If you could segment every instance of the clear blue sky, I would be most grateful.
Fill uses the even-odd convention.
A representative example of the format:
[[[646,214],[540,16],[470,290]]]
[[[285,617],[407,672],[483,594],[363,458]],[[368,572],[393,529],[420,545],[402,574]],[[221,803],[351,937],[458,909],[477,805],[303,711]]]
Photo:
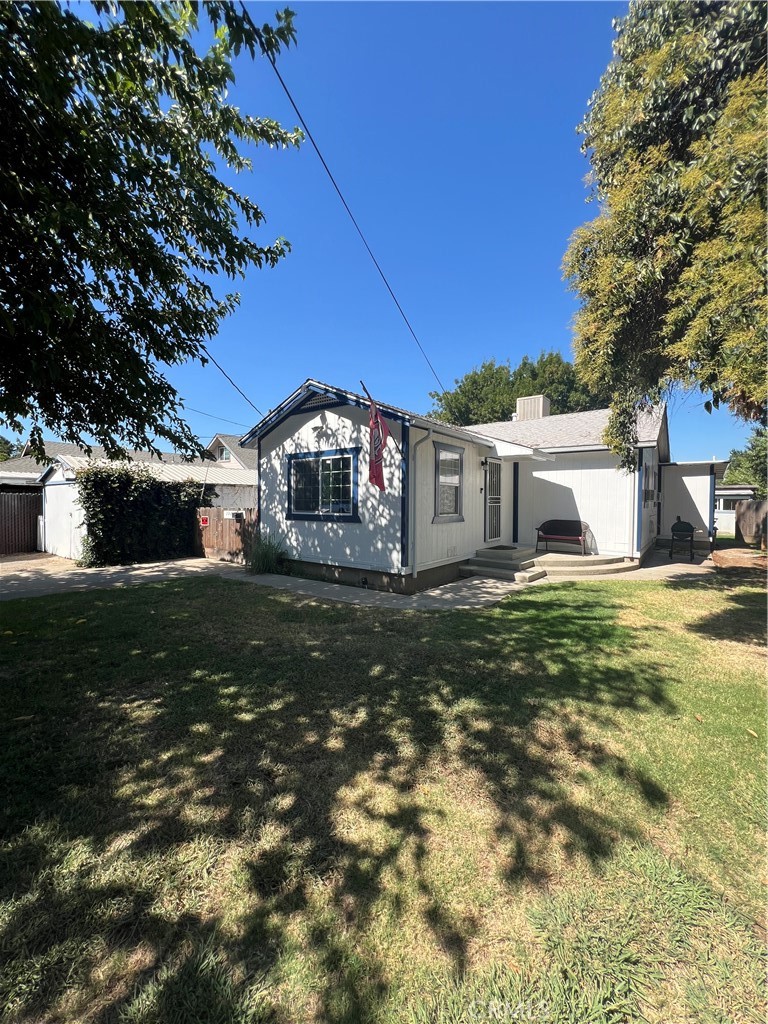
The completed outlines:
[[[586,203],[588,166],[575,129],[611,55],[612,19],[625,13],[626,3],[326,3],[295,3],[298,45],[280,57],[280,70],[445,387],[488,358],[512,362],[554,347],[571,359],[571,322],[576,306],[562,279],[560,264],[570,233],[596,211]],[[436,382],[405,327],[308,142],[298,151],[257,151],[253,174],[239,176],[237,186],[259,203],[267,217],[263,241],[282,235],[292,242],[293,252],[274,270],[253,270],[241,285],[242,303],[211,345],[211,351],[264,413],[310,376],[356,390],[361,377],[380,400],[426,413]],[[747,436],[749,430],[724,411],[709,416],[702,408],[703,395],[674,400],[670,409],[673,459],[723,458]],[[170,377],[191,407],[249,425],[258,417],[213,367],[188,366],[171,369]],[[245,57],[238,60],[231,99],[250,114],[273,117],[291,128],[297,122],[268,63]],[[190,412],[189,421],[200,436],[240,429]],[[249,9],[258,22],[271,19],[276,5],[252,2]]]

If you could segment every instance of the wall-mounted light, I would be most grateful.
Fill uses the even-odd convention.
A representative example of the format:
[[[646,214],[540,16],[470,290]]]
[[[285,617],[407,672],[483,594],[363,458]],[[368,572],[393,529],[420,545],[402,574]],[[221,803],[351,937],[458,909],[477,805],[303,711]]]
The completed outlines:
[[[487,468],[488,464],[488,459],[484,457],[481,461],[481,466],[485,469]]]

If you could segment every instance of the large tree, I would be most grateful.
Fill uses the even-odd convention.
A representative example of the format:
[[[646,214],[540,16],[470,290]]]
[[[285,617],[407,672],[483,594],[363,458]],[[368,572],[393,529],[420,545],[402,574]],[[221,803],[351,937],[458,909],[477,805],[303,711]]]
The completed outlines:
[[[751,484],[757,488],[757,497],[764,499],[768,496],[768,448],[766,427],[758,425],[753,431],[744,450],[732,450],[729,457],[729,464],[724,477],[724,484]]]
[[[517,398],[544,393],[550,400],[552,414],[580,411],[603,407],[609,403],[610,395],[603,389],[591,390],[578,379],[572,364],[555,351],[541,353],[535,361],[525,356],[516,368],[512,369],[509,362],[500,363],[490,360],[475,368],[456,381],[453,391],[429,393],[435,404],[431,414],[437,418],[458,425],[502,421],[510,418],[515,411]]]
[[[630,460],[636,409],[664,397],[676,386],[702,389],[708,410],[724,401],[740,418],[762,420],[766,413],[765,336],[766,310],[765,266],[766,164],[765,2],[680,2],[676,0],[632,0],[627,17],[618,22],[613,61],[605,72],[582,125],[584,151],[589,155],[599,216],[573,234],[564,262],[565,272],[582,303],[575,325],[576,366],[584,381],[613,391],[612,416],[606,440]]]
[[[8,439],[7,437],[0,435],[0,462],[6,461],[13,458],[20,456],[23,448],[22,444]]]
[[[17,2],[0,4],[0,123],[4,149],[0,161],[0,328],[4,353],[0,368],[0,420],[16,431],[30,418],[32,448],[41,456],[43,428],[77,444],[90,434],[113,456],[124,447],[152,448],[164,441],[186,453],[199,453],[202,447],[184,422],[180,398],[163,373],[163,365],[205,359],[206,345],[239,297],[216,289],[216,277],[237,278],[254,266],[275,265],[289,248],[282,238],[265,245],[254,236],[265,217],[257,205],[228,184],[227,172],[248,170],[248,145],[297,146],[302,133],[284,130],[277,122],[244,114],[227,99],[235,56],[242,50],[271,59],[295,39],[291,11],[278,12],[275,25],[255,26],[245,5],[227,2],[94,2],[88,6]]]

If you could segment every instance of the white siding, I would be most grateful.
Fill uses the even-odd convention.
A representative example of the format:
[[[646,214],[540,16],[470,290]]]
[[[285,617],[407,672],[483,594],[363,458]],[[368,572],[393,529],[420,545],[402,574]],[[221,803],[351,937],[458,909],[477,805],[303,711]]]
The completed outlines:
[[[43,508],[45,551],[65,558],[76,559],[80,558],[82,551],[82,542],[85,532],[82,522],[83,514],[77,500],[77,487],[74,481],[65,481],[60,469],[56,471],[43,488]]]
[[[671,537],[671,527],[678,517],[685,521],[689,522],[696,528],[696,541],[706,539],[713,523],[714,511],[714,475],[709,464],[668,464],[662,466],[662,515],[661,536],[665,538]]]
[[[387,572],[398,572],[401,566],[401,458],[390,439],[385,451],[384,464],[386,492],[381,492],[368,481],[369,453],[368,411],[354,407],[294,413],[261,441],[261,527],[282,542],[292,558],[322,564],[363,568]],[[358,463],[358,510],[361,523],[294,520],[287,518],[288,485],[287,474],[288,454],[360,447]],[[401,432],[399,424],[387,419],[392,435],[400,444]]]
[[[410,433],[411,467],[410,486],[415,490],[415,517],[410,526],[416,531],[416,558],[418,570],[471,557],[477,549],[484,546],[484,494],[485,474],[481,463],[484,458],[492,453],[489,449],[448,436],[435,433],[430,439],[427,430],[412,428]],[[435,443],[461,449],[463,455],[462,522],[433,522],[435,515]],[[509,543],[511,539],[511,463],[502,463],[502,538],[494,543]],[[416,449],[417,441],[428,438]]]
[[[635,474],[625,472],[619,469],[616,457],[609,452],[558,453],[554,462],[520,462],[519,526],[519,546],[536,546],[536,528],[548,519],[577,519],[588,523],[594,536],[591,545],[592,553],[631,557],[635,554],[634,517]],[[562,551],[575,551],[575,545],[562,545]]]

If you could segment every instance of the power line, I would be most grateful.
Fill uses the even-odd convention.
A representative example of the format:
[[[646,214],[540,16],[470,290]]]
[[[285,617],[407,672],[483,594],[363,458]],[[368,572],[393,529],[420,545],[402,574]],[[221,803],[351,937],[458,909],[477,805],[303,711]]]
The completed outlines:
[[[408,329],[438,384],[442,393],[446,391],[435,369],[405,313],[353,214],[300,111],[278,69],[273,55],[268,52],[266,54],[281,85],[318,157],[378,272]]]
[[[203,350],[208,358],[219,370],[229,382],[245,400],[259,415],[263,417],[263,413],[248,397],[204,346],[203,345]]]
[[[223,417],[216,416],[188,406],[183,407],[189,411],[215,420],[217,421],[248,428],[253,425],[235,421],[233,421]]]

